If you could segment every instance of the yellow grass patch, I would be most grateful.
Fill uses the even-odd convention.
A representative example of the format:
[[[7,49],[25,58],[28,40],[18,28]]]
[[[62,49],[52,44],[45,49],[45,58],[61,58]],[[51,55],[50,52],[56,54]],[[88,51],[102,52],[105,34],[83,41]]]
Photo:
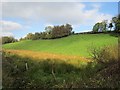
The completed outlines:
[[[3,51],[8,52],[19,55],[19,56],[32,58],[40,60],[42,59],[45,60],[43,59],[48,59],[61,60],[68,61],[69,63],[76,64],[80,61],[87,62],[91,62],[91,60],[84,57],[74,56],[65,55],[59,54],[48,53],[44,52],[40,52],[27,50],[5,50]]]

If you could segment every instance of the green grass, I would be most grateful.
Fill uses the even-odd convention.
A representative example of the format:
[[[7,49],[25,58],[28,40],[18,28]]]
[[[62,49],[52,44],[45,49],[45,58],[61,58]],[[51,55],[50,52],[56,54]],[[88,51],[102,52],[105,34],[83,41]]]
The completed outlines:
[[[95,60],[91,62],[86,62],[74,60],[71,60],[73,61],[69,60],[53,59],[49,58],[45,59],[34,58],[28,57],[22,57],[18,55],[15,53],[9,52],[5,52],[3,49],[2,56],[2,67],[3,73],[2,71],[3,76],[2,80],[3,84],[3,88],[12,88],[10,87],[19,88],[70,88],[119,88],[120,81],[119,76],[119,70],[117,54],[118,47],[114,46],[114,44],[118,44],[118,38],[116,37],[111,36],[108,34],[86,34],[84,35],[71,35],[71,36],[59,39],[49,40],[36,40],[34,41],[30,40],[24,41],[8,44],[3,45],[3,48],[8,49],[12,49],[23,50],[29,50],[45,52],[54,53],[58,53],[70,55],[78,55],[87,56],[89,55],[87,49],[90,47],[103,46],[103,50],[98,50],[101,51],[105,51],[101,53],[100,54],[104,57],[101,57],[105,60],[108,60],[108,62],[102,63],[97,61],[98,59]],[[29,54],[29,56],[34,56],[34,54]],[[110,48],[104,47],[105,46],[103,45],[106,45]],[[26,68],[26,64],[27,62],[28,69]],[[114,47],[116,48],[112,48],[112,44]],[[78,63],[72,63],[76,61]],[[23,51],[22,54],[24,54]],[[100,53],[95,53],[98,54]]]
[[[3,74],[2,80],[3,86],[2,84],[3,89],[16,88],[120,88],[120,81],[119,74],[120,76],[118,62],[113,62],[112,65],[101,64],[96,62],[90,62],[85,64],[80,62],[75,66],[73,64],[69,64],[68,61],[57,60],[51,59],[37,60],[30,58],[25,57],[21,57],[17,55],[12,53],[2,52],[3,59],[2,64],[2,76]],[[26,64],[27,62],[28,69],[26,69]],[[52,70],[54,72],[54,76],[52,72]]]
[[[85,87],[86,85],[83,85],[84,82],[85,81],[99,69],[101,68],[101,65],[97,65],[94,63],[90,63],[84,64],[79,62],[77,66],[76,67],[71,64],[68,64],[68,61],[64,62],[60,60],[53,60],[49,59],[43,60],[35,60],[30,58],[26,58],[20,57],[17,55],[10,53],[3,52],[3,63],[2,61],[3,67],[3,88],[9,88],[13,87],[16,88],[20,87],[23,88],[27,87],[32,88],[32,87],[41,88],[68,88],[72,85],[75,89],[75,87],[79,87],[79,84],[81,84],[84,86],[81,87]],[[28,64],[28,70],[26,70],[25,62],[26,63]],[[55,79],[53,76],[52,71],[52,69],[55,75]],[[95,67],[97,68],[93,68],[93,66]]]
[[[44,52],[55,53],[69,55],[86,56],[88,57],[89,55],[88,51],[89,51],[88,49],[92,46],[96,46],[100,47],[101,46],[108,45],[117,44],[118,42],[118,38],[116,37],[111,36],[108,34],[83,34],[79,35],[73,35],[63,38],[51,40],[30,40],[22,41],[14,43],[7,44],[3,45],[3,48],[6,49],[24,50],[28,50],[39,51]]]

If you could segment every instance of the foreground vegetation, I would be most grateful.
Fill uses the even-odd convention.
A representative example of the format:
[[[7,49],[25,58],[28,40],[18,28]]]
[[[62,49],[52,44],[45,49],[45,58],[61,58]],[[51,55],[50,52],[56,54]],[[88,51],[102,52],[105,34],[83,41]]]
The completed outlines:
[[[89,53],[88,52],[91,47],[92,49],[92,46],[100,47],[106,45],[111,45],[118,44],[118,37],[115,37],[108,34],[81,34],[79,35],[73,35],[59,39],[49,40],[27,40],[14,43],[7,44],[3,45],[4,50],[5,49],[22,50],[28,50],[44,52],[48,53],[68,55],[80,56],[89,57]]]
[[[97,87],[104,88],[104,87],[111,88],[119,88],[120,82],[119,73],[120,75],[118,63],[119,61],[117,57],[118,53],[119,52],[115,52],[119,49],[118,48],[117,46],[112,46],[108,47],[105,47],[98,50],[98,48],[93,50],[95,51],[94,53],[91,49],[91,53],[93,56],[93,60],[87,62],[82,60],[67,60],[51,59],[49,58],[45,59],[32,58],[28,56],[26,57],[24,57],[17,53],[16,54],[10,51],[7,51],[3,52],[3,88],[91,88],[89,87],[95,88],[99,88]],[[100,56],[96,58],[95,56]],[[111,55],[111,57],[108,56]],[[103,58],[105,59],[100,59]]]

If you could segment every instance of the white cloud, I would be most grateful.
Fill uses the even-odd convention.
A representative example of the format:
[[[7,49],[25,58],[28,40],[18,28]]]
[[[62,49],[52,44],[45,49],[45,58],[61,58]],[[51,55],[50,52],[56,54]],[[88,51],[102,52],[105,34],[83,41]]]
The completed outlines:
[[[0,36],[14,36],[13,33],[9,32],[2,32]]]
[[[3,21],[0,21],[1,26],[2,24],[2,31],[7,31],[20,29],[22,28],[22,25],[18,23],[10,21],[6,21],[2,20]]]
[[[12,34],[11,31],[21,29],[22,27],[22,25],[18,23],[10,21],[1,20],[0,23],[1,27],[0,25],[0,31],[2,35],[0,35],[1,36],[13,36],[13,32]]]
[[[89,10],[86,5],[86,4],[78,2],[71,2],[73,3],[65,2],[61,2],[57,3],[57,2],[52,3],[48,2],[49,3],[45,2],[6,2],[2,3],[2,12],[3,18],[9,18],[20,19],[24,20],[27,25],[27,26],[25,25],[24,28],[28,29],[32,27],[29,25],[33,24],[30,22],[37,23],[35,22],[43,23],[44,27],[45,25],[62,24],[69,23],[73,25],[73,27],[85,25],[92,26],[97,22],[106,19],[110,20],[112,17],[112,15],[105,13],[100,12],[101,4],[91,4],[91,8]],[[9,21],[2,21],[1,23],[5,22],[4,23],[3,27],[3,31],[7,33],[9,35],[13,35],[9,32],[11,32],[11,30],[15,30],[19,29],[23,26],[18,23]]]
[[[108,19],[113,16],[110,16],[112,15],[101,13],[99,11],[100,5],[93,5],[93,8],[89,10],[86,10],[86,5],[82,3],[67,3],[63,2],[59,3],[55,2],[57,3],[41,3],[43,2],[39,3],[33,2],[32,3],[30,2],[26,3],[26,2],[17,3],[13,2],[15,3],[3,3],[3,17],[9,17],[18,18],[22,18],[26,20],[35,20],[44,21],[46,23],[52,23],[50,24],[57,23],[62,23],[60,24],[66,23],[70,23],[75,25],[76,24],[83,24],[88,22],[90,23],[92,21],[94,23],[98,21],[101,21],[103,19]]]

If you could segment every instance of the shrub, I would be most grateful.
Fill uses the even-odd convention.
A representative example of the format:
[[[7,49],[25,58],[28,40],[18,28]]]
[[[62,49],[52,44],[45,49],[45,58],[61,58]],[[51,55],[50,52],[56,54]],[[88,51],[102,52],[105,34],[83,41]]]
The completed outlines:
[[[109,64],[113,63],[118,62],[118,45],[113,45],[115,46],[105,46],[100,48],[92,47],[90,50],[92,58],[98,62],[99,63],[105,64]]]

